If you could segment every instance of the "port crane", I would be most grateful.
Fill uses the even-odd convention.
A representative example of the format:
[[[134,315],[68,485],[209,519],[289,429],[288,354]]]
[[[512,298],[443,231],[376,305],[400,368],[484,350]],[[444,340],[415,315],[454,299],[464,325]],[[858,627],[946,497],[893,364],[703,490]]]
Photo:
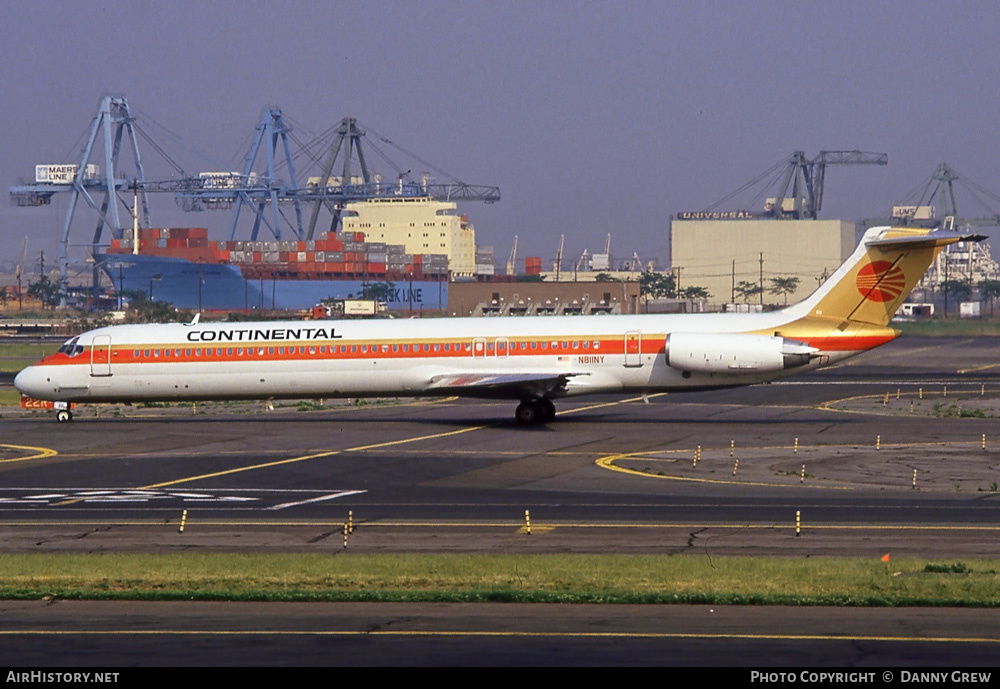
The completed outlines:
[[[795,151],[788,161],[786,173],[770,210],[775,217],[807,218],[816,219],[822,207],[826,165],[864,164],[875,165],[888,165],[887,154],[867,152],[856,150],[840,150],[830,151],[824,150],[811,160],[807,159],[803,151]],[[786,201],[792,201],[790,210]]]
[[[739,217],[758,217],[782,219],[817,219],[822,206],[826,167],[832,165],[862,164],[883,166],[888,164],[888,154],[853,150],[824,150],[810,160],[803,150],[793,151],[791,156],[779,162],[705,210],[697,213],[679,213],[679,219],[696,219],[700,214],[711,213],[741,193],[768,179],[774,179],[773,175],[782,170],[774,197],[767,198],[763,212],[751,210],[742,213]]]
[[[984,188],[960,174],[946,163],[943,162],[937,165],[932,175],[917,187],[923,189],[918,194],[916,190],[909,195],[910,200],[915,199],[915,203],[905,203],[893,206],[891,218],[874,218],[863,221],[864,227],[871,227],[883,224],[891,224],[933,228],[943,223],[952,227],[1000,227],[1000,214],[988,207],[989,214],[976,216],[960,214],[956,194],[956,187],[964,187],[967,193],[985,205],[987,198],[1000,208],[1000,196]]]
[[[10,200],[17,206],[48,206],[56,194],[69,194],[70,200],[62,228],[59,261],[61,275],[67,277],[72,224],[80,201],[94,213],[95,228],[87,247],[95,254],[107,243],[102,236],[105,227],[114,239],[121,239],[125,228],[133,222],[123,223],[122,212],[131,205],[122,195],[124,191],[136,196],[140,225],[151,228],[148,193],[173,193],[179,206],[186,211],[233,210],[227,238],[235,239],[242,212],[252,214],[250,240],[257,240],[262,229],[279,241],[285,228],[299,241],[313,238],[320,209],[331,209],[330,231],[336,231],[345,203],[383,196],[429,196],[438,200],[499,202],[500,188],[454,181],[444,184],[411,181],[402,173],[396,184],[385,184],[367,167],[361,142],[365,134],[353,118],[344,118],[334,129],[335,137],[318,179],[304,184],[293,163],[297,155],[290,142],[297,143],[278,108],[264,108],[243,166],[239,171],[207,172],[191,175],[175,162],[140,127],[124,95],[103,96],[90,126],[88,139],[79,158],[73,164],[37,165],[34,182],[9,187]],[[142,135],[175,169],[176,177],[158,180],[147,180],[136,135]],[[352,175],[352,153],[361,161],[361,178]],[[341,176],[337,178],[331,175],[341,154]],[[303,206],[312,208],[307,225],[303,218]],[[123,146],[131,153],[131,165],[123,152]],[[284,207],[292,207],[292,217],[287,216]],[[306,151],[311,161],[318,160],[312,152]]]

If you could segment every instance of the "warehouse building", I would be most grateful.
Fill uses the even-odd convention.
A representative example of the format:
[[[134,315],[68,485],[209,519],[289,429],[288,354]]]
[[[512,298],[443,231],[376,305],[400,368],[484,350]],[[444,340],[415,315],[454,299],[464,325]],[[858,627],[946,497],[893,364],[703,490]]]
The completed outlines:
[[[787,295],[770,293],[776,278],[798,277],[798,289],[787,297],[788,304],[803,299],[850,256],[856,245],[854,224],[838,220],[739,219],[702,217],[709,214],[683,214],[671,222],[671,266],[680,288],[699,285],[710,293],[709,303],[718,307],[727,303],[784,304]],[[748,299],[741,297],[740,285],[763,285],[763,292]]]

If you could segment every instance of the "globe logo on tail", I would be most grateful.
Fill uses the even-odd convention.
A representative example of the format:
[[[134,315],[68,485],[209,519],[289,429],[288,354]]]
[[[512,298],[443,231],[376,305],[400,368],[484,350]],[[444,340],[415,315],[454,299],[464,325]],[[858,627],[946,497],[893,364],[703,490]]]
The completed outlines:
[[[881,303],[891,301],[899,297],[905,288],[905,277],[900,267],[894,267],[889,261],[874,261],[859,270],[856,280],[856,286],[861,295],[867,300]]]

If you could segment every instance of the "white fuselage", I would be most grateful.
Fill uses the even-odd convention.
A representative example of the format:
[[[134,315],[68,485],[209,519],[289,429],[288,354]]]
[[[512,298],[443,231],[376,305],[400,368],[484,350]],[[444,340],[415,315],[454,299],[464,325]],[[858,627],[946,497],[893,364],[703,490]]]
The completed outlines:
[[[110,326],[88,332],[64,346],[64,351],[20,372],[15,384],[24,394],[37,399],[73,402],[118,402],[156,400],[241,399],[443,395],[524,398],[534,395],[519,377],[528,380],[560,379],[561,384],[545,388],[544,397],[628,391],[667,391],[754,384],[800,372],[853,355],[856,351],[815,352],[792,368],[777,368],[746,358],[747,344],[771,346],[768,337],[744,333],[776,331],[788,318],[777,312],[766,314],[732,314],[440,319],[315,321],[291,321]],[[666,352],[672,331],[711,338],[722,364],[669,364]],[[740,362],[726,364],[727,347],[740,352]],[[499,375],[499,382],[491,386],[484,376]]]

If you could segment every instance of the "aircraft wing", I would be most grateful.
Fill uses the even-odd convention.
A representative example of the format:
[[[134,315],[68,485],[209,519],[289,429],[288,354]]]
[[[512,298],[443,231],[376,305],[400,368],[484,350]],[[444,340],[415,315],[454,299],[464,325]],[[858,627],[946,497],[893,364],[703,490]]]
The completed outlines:
[[[579,375],[589,375],[570,372],[557,374],[549,373],[501,373],[468,372],[443,374],[432,377],[425,392],[475,397],[521,399],[528,397],[548,395],[557,390],[564,389],[569,378]]]

